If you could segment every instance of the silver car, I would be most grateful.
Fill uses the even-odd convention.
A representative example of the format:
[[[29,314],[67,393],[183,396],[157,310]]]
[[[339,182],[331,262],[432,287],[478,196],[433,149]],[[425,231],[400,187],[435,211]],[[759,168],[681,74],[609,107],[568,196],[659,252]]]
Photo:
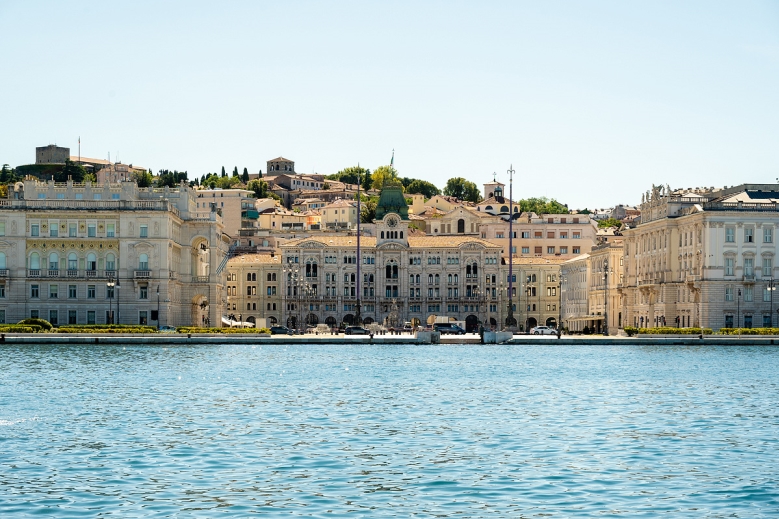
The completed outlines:
[[[536,335],[556,335],[558,331],[554,328],[546,326],[536,326],[530,330],[530,333]]]

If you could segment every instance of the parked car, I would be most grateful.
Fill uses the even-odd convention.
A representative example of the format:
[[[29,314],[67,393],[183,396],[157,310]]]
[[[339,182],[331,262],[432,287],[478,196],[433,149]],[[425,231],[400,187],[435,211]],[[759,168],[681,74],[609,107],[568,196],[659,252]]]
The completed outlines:
[[[278,334],[282,334],[293,335],[293,331],[284,326],[273,326],[269,329],[272,335]]]
[[[530,330],[530,333],[536,335],[556,335],[558,331],[554,328],[546,326],[536,326]]]
[[[448,324],[445,323],[441,324],[435,324],[434,329],[442,334],[452,334],[461,335],[467,333],[464,329],[459,326],[455,324]]]
[[[368,330],[362,327],[358,326],[350,326],[345,329],[344,334],[347,335],[369,335],[370,333]]]
[[[164,326],[160,326],[159,331],[159,332],[163,333],[175,333],[177,329],[173,326],[166,325]]]

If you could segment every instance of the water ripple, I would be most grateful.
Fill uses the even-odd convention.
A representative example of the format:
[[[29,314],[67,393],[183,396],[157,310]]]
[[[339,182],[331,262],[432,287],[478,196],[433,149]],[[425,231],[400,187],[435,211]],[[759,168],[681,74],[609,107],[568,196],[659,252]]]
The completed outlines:
[[[779,515],[779,407],[779,348],[719,347],[520,346],[510,347],[442,346],[421,347],[213,346],[172,348],[69,346],[12,347],[0,346],[0,517],[54,516],[59,517],[241,517],[252,514],[322,517],[574,517],[611,516],[648,517],[770,517]]]

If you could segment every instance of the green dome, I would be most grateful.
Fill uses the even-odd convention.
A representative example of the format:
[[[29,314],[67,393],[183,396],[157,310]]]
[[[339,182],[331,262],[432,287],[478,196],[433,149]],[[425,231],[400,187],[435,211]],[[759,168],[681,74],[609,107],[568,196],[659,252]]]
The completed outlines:
[[[399,215],[402,220],[408,220],[408,208],[402,186],[398,181],[388,181],[384,186],[380,193],[380,195],[376,210],[376,220],[381,220],[387,213],[395,213]]]

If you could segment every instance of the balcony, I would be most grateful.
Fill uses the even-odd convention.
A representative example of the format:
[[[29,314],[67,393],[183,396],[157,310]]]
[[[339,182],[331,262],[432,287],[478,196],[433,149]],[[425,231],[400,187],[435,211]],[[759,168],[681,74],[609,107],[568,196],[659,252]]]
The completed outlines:
[[[151,271],[149,270],[135,270],[134,273],[134,279],[150,279],[151,277]]]
[[[209,281],[209,277],[210,276],[207,275],[203,276],[192,276],[191,278],[191,282],[194,283],[208,283]]]
[[[91,279],[99,277],[98,276],[98,271],[94,269],[90,270],[87,270],[85,271],[86,277]]]
[[[41,277],[41,273],[40,269],[28,269],[27,277],[33,278],[37,278]]]
[[[47,277],[59,277],[59,270],[57,269],[49,269],[47,272]]]
[[[241,213],[241,218],[244,219],[258,219],[260,213],[256,210],[243,210]]]
[[[754,272],[749,274],[744,274],[743,277],[743,282],[746,283],[755,283],[755,276]]]
[[[118,278],[118,274],[116,270],[105,270],[104,272],[104,276],[107,278]]]
[[[71,269],[69,268],[66,272],[66,277],[71,278],[78,278],[79,276],[79,271],[76,269]]]

